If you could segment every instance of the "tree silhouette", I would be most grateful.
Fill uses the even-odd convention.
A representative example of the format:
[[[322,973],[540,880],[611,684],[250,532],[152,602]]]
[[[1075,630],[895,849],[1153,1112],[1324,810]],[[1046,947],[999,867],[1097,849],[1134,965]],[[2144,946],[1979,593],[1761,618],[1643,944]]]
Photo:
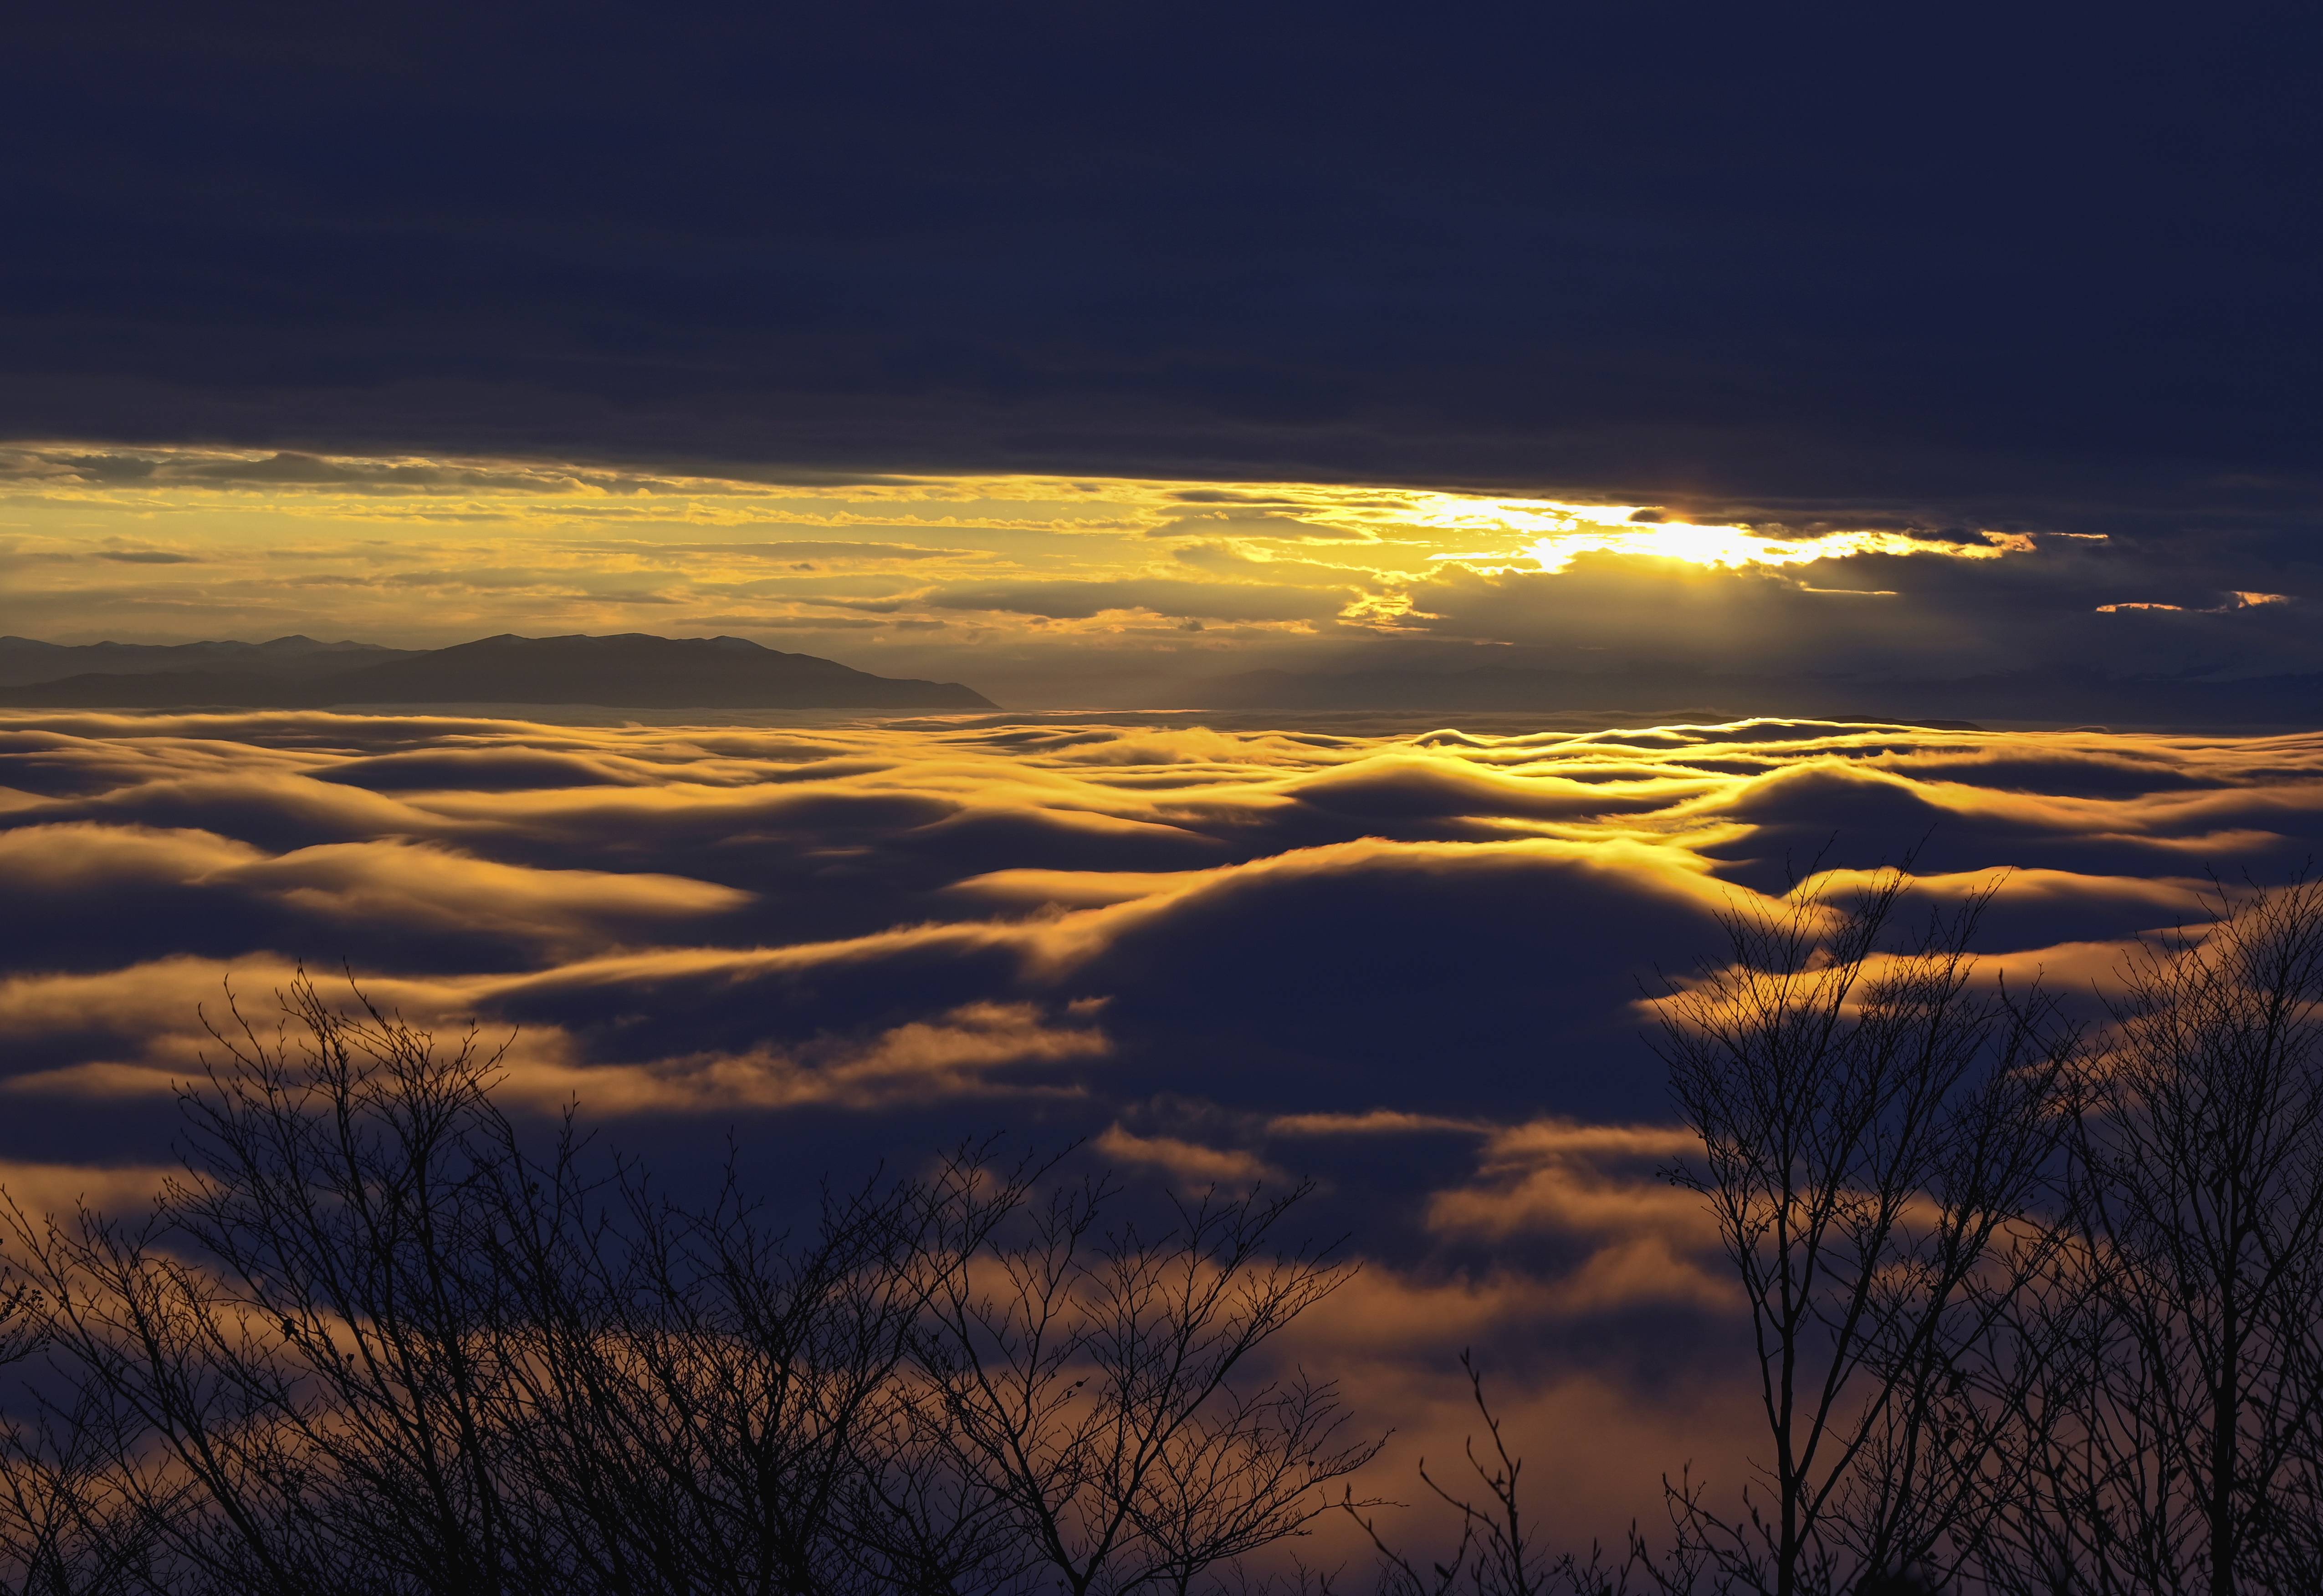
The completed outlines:
[[[1193,1590],[1220,1568],[1296,1534],[1327,1505],[1318,1488],[1365,1460],[1327,1383],[1254,1372],[1267,1344],[1345,1278],[1346,1267],[1272,1241],[1299,1195],[1194,1201],[1164,1234],[1103,1225],[1101,1185],[1035,1200],[1040,1166],[997,1170],[968,1149],[927,1175],[829,1196],[804,1234],[776,1229],[731,1179],[705,1207],[678,1206],[626,1165],[593,1177],[572,1124],[535,1152],[491,1102],[496,1056],[472,1033],[447,1045],[363,1002],[343,1013],[301,977],[269,1032],[231,1009],[206,1079],[183,1092],[185,1166],[144,1217],[6,1212],[22,1352],[42,1352],[41,1412],[0,1452],[0,1550],[22,1591],[547,1596],[548,1592],[1001,1592],[1068,1576],[1080,1591]]]
[[[1846,902],[1800,891],[1777,910],[1745,904],[1726,915],[1727,961],[1665,995],[1660,1041],[1678,1111],[1703,1147],[1670,1178],[1704,1197],[1749,1315],[1767,1450],[1740,1518],[1713,1513],[1693,1490],[1672,1495],[1680,1535],[1730,1586],[1782,1596],[1841,1590],[1867,1578],[1945,1576],[1963,1562],[1980,1531],[1978,1484],[1990,1463],[1982,1425],[1961,1422],[1963,1369],[1988,1339],[2019,1282],[2040,1266],[2049,1243],[2024,1224],[2052,1168],[2059,1125],[2052,1109],[2069,1034],[2052,1032],[2038,995],[2016,1003],[1977,984],[1969,942],[1989,891],[1886,949],[1910,878],[1891,869]]]

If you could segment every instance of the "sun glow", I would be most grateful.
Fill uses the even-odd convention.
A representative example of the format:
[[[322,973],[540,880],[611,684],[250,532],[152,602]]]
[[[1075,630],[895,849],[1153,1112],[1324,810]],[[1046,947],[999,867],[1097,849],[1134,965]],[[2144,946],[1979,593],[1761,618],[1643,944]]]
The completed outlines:
[[[1753,564],[1780,566],[1860,555],[1938,555],[1959,558],[1988,559],[2031,549],[2031,540],[2020,535],[1989,534],[1977,543],[1924,538],[1883,530],[1839,531],[1804,538],[1769,537],[1739,527],[1662,523],[1615,528],[1583,528],[1542,537],[1529,550],[1545,572],[1564,571],[1580,554],[1599,553],[1680,560],[1702,565],[1737,569]]]
[[[10,572],[11,628],[93,640],[132,619],[142,641],[183,641],[223,628],[262,637],[304,631],[435,646],[488,632],[670,632],[791,637],[811,653],[881,647],[889,656],[1004,638],[1029,646],[1079,636],[1140,637],[1175,654],[1364,630],[1442,631],[1460,625],[1427,597],[1446,580],[1556,577],[1584,560],[1634,562],[1638,582],[1748,570],[1803,590],[1872,595],[1911,585],[1856,572],[1818,589],[1815,563],[1866,555],[1918,555],[1988,562],[2035,548],[2025,534],[1784,526],[1741,510],[1579,501],[1374,484],[1018,476],[699,476],[581,463],[476,457],[339,456],[264,450],[0,442],[0,564]],[[913,657],[917,672],[965,670]],[[2241,607],[2281,601],[2249,592]]]
[[[1859,554],[1929,554],[1987,560],[2035,546],[2025,534],[1982,531],[1963,539],[1873,528],[1793,535],[1740,524],[1685,522],[1650,504],[1596,504],[1395,487],[1021,476],[886,476],[833,481],[700,477],[565,463],[486,459],[373,458],[195,447],[127,449],[63,444],[0,444],[0,496],[46,500],[84,516],[96,504],[168,523],[202,507],[279,527],[311,519],[442,529],[449,522],[491,523],[516,536],[638,526],[733,527],[774,524],[861,531],[913,527],[1037,534],[1229,538],[1239,545],[1436,546],[1433,561],[1513,568],[1519,561],[1555,573],[1587,553],[1676,560],[1709,567],[1784,566]],[[2238,594],[2245,605],[2276,601],[2276,594]]]
[[[1579,505],[1549,501],[1428,495],[1406,509],[1409,521],[1472,536],[1498,534],[1521,540],[1516,549],[1442,554],[1437,558],[1448,563],[1507,566],[1511,560],[1529,560],[1548,573],[1561,573],[1583,555],[1598,554],[1673,560],[1710,567],[1785,566],[1865,554],[1945,555],[1957,558],[1990,559],[2034,549],[2033,538],[2019,533],[1980,532],[1974,540],[1934,537],[1884,529],[1847,529],[1798,537],[1767,534],[1743,525],[1692,523],[1656,518],[1648,507]]]

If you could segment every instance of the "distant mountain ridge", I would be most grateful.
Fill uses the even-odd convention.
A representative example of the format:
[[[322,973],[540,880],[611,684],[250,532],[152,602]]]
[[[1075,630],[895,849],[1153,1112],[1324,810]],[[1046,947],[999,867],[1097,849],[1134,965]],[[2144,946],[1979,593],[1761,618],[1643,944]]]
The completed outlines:
[[[103,644],[69,647],[18,638],[0,639],[0,669],[13,675],[40,660],[98,661],[110,667],[0,685],[0,705],[56,708],[318,708],[339,704],[482,702],[588,704],[641,709],[990,709],[990,702],[963,684],[881,677],[813,656],[782,653],[739,637],[668,638],[642,634],[529,638],[505,634],[437,650],[409,651],[293,637],[260,644],[232,643],[152,646]]]
[[[175,645],[147,645],[105,642],[85,645],[62,645],[14,636],[0,636],[0,687],[28,685],[79,674],[142,674],[216,670],[266,673],[298,670],[328,656],[333,669],[353,667],[418,652],[346,640],[325,643],[299,634],[253,644],[241,641],[208,641]]]
[[[1461,711],[1694,710],[1743,714],[1789,714],[2035,720],[2117,720],[2125,722],[2323,726],[2323,674],[2291,674],[2227,680],[2169,677],[2120,678],[2089,670],[2006,673],[1944,680],[1873,680],[1832,677],[1720,674],[1696,670],[1589,673],[1489,665],[1454,673],[1375,669],[1330,674],[1262,669],[1196,683],[1184,707],[1202,709],[1341,711],[1363,710]]]

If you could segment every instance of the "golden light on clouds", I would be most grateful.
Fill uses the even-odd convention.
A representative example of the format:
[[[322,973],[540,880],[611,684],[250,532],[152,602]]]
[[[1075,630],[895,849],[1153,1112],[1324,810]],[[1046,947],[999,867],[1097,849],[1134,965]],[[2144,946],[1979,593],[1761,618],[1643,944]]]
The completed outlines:
[[[2225,603],[2199,609],[2199,613],[2221,614],[2268,606],[2290,604],[2293,601],[2290,595],[2255,591],[2235,590],[2227,592]],[[2096,605],[2098,613],[2152,611],[2184,612],[2188,606],[2170,602],[2134,601]]]
[[[2033,592],[2052,592],[2075,614],[2146,604],[2212,613],[2220,594],[2163,571],[2144,581],[2099,537],[1924,527],[1866,511],[1788,525],[1745,512],[1350,483],[760,471],[721,475],[539,460],[340,456],[250,450],[0,444],[0,631],[63,643],[312,637],[428,648],[498,634],[729,635],[889,675],[964,682],[1012,706],[1181,703],[1204,683],[1242,672],[1331,669],[1341,654],[1388,645],[1544,651],[1547,665],[1602,671],[1628,656],[1718,668],[1951,675],[1989,668],[2043,628],[1988,637]],[[2254,590],[2226,601],[2245,616],[2286,608]],[[2157,655],[2144,637],[2128,641],[2144,669]],[[2077,658],[2108,637],[2070,644]]]
[[[1809,535],[1667,518],[1651,506],[1490,496],[1413,488],[1019,476],[713,477],[565,463],[481,459],[365,458],[199,448],[136,449],[50,444],[0,446],[0,539],[17,570],[78,563],[165,582],[172,566],[205,565],[208,585],[237,561],[269,561],[281,581],[315,587],[316,561],[371,569],[415,562],[468,570],[496,588],[518,587],[514,571],[647,574],[675,566],[700,575],[779,582],[841,568],[907,567],[925,580],[954,568],[1088,580],[1189,573],[1188,550],[1231,550],[1274,581],[1358,582],[1370,598],[1348,602],[1348,618],[1401,612],[1393,593],[1445,563],[1560,572],[1584,553],[1679,560],[1708,567],[1785,567],[1867,553],[1993,559],[2034,546],[2023,534],[1931,537],[1890,530],[1826,530]]]
[[[1982,533],[1975,542],[1867,529],[1790,537],[1731,524],[1688,525],[1651,506],[1500,497],[1423,489],[1292,482],[1223,483],[1156,479],[813,473],[720,477],[555,463],[456,458],[323,456],[266,451],[17,444],[0,446],[0,496],[19,509],[41,501],[100,513],[146,519],[159,530],[177,517],[231,514],[283,521],[322,519],[454,527],[484,523],[565,529],[627,522],[657,526],[946,527],[1068,533],[1226,537],[1261,543],[1372,542],[1428,546],[1437,557],[1491,557],[1536,549],[1560,561],[1593,549],[1722,564],[1786,564],[1859,552],[1936,553],[1984,559],[2033,546],[2022,534]],[[1473,556],[1455,552],[1480,541],[1502,546]]]
[[[1611,528],[1584,527],[1543,537],[1530,550],[1544,570],[1560,572],[1582,553],[1602,553],[1683,560],[1696,564],[1736,569],[1750,565],[1786,566],[1867,554],[1902,555],[1935,555],[1954,558],[1993,559],[2033,549],[2033,540],[2021,534],[1988,533],[1978,542],[1924,538],[1885,530],[1839,531],[1802,538],[1765,536],[1743,527],[1664,523]]]
[[[2022,533],[1986,531],[1970,540],[1879,529],[1839,529],[1795,537],[1731,524],[1698,524],[1666,518],[1650,506],[1580,504],[1542,500],[1510,500],[1444,494],[1414,495],[1413,523],[1463,535],[1484,534],[1518,541],[1515,550],[1442,554],[1440,561],[1489,564],[1520,555],[1551,574],[1564,571],[1580,555],[1600,554],[1684,562],[1707,567],[1788,566],[1867,554],[1992,559],[2034,550],[2034,539]]]

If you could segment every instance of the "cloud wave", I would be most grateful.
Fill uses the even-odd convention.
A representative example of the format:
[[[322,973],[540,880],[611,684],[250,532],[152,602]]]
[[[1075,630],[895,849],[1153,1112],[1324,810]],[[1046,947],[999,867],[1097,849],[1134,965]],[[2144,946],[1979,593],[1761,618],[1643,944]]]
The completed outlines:
[[[1804,720],[1627,728],[1580,722],[1487,732],[1359,718],[1246,728],[1164,715],[598,727],[446,716],[71,714],[0,719],[0,1151],[31,1194],[133,1192],[166,1159],[172,1088],[218,1056],[203,1026],[255,1019],[296,966],[349,969],[372,1000],[425,1025],[506,1039],[504,1094],[522,1114],[564,1106],[688,1179],[725,1133],[776,1183],[896,1164],[988,1131],[1051,1150],[1070,1143],[1163,1190],[1317,1179],[1319,1228],[1347,1231],[1376,1269],[1318,1343],[1424,1426],[1458,1421],[1412,1386],[1465,1336],[1501,1347],[1569,1406],[1629,1402],[1637,1435],[1666,1428],[1667,1379],[1731,1313],[1698,1210],[1657,1177],[1678,1146],[1645,1031],[1654,986],[1717,952],[1720,913],[1816,869],[1831,885],[1914,852],[1928,903],[1992,893],[1979,935],[1997,970],[2080,990],[2106,980],[2129,939],[2198,916],[2206,870],[2269,881],[2301,866],[2323,838],[2323,734],[2256,738],[1994,732]]]

